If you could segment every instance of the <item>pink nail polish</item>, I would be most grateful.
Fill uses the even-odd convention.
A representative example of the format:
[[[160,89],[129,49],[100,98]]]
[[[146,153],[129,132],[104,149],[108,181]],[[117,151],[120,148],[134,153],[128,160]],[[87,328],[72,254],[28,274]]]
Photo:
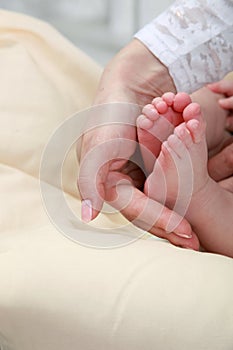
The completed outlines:
[[[192,234],[190,233],[191,234],[178,233],[176,232],[175,234],[180,237],[189,239],[192,238]]]
[[[88,199],[86,199],[82,201],[81,208],[81,217],[83,221],[87,223],[91,221],[92,217],[92,204],[90,200]]]

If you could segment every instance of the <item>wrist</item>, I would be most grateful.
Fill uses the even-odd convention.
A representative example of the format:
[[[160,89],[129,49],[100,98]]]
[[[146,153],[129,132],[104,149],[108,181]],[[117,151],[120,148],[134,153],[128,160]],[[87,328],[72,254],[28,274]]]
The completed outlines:
[[[143,105],[150,103],[153,98],[157,96],[161,96],[164,92],[171,91],[176,92],[176,90],[172,79],[169,74],[168,69],[149,51],[147,47],[138,40],[135,39],[119,52],[110,62],[105,69],[101,78],[94,103],[97,104],[111,102],[115,101],[135,103]]]

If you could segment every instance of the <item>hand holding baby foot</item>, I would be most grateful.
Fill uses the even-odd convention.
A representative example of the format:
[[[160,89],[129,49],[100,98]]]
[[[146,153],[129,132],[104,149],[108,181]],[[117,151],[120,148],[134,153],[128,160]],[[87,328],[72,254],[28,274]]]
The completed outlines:
[[[126,172],[124,173],[115,172],[108,175],[108,179],[105,185],[107,196],[106,200],[114,207],[119,210],[130,222],[144,230],[156,236],[167,240],[174,245],[195,250],[199,250],[200,245],[196,234],[192,232],[190,225],[185,218],[163,206],[163,205],[149,198],[134,186],[134,179],[132,178],[132,174]],[[169,222],[173,229],[169,231]]]

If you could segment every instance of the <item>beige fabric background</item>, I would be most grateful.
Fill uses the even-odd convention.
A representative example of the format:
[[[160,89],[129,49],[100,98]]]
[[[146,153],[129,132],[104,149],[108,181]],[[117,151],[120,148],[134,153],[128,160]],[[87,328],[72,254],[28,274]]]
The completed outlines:
[[[122,248],[105,250],[88,248],[73,242],[60,234],[50,222],[42,206],[38,177],[39,165],[42,151],[54,129],[69,115],[90,105],[102,70],[85,55],[46,24],[26,16],[0,11],[0,143],[0,192],[1,196],[0,229],[0,338],[1,350],[97,350],[178,350],[233,350],[233,260],[225,257],[179,249],[163,241],[151,240],[139,240]],[[79,201],[75,197],[75,160],[71,154],[64,169],[64,190],[70,193],[70,201],[79,208]],[[108,219],[102,215],[97,223],[105,226]],[[87,228],[80,223],[79,231]],[[115,220],[122,221],[118,215]]]

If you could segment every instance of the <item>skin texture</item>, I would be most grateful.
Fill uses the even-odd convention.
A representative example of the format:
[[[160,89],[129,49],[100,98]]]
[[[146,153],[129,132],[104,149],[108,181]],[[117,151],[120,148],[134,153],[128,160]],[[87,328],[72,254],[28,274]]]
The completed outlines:
[[[218,181],[221,186],[225,189],[233,193],[233,176],[232,178],[233,170],[233,137],[229,138],[231,139],[226,140],[221,149],[219,153],[209,159],[208,166],[208,170],[214,180]],[[232,115],[233,107],[233,80],[232,75],[227,79],[208,85],[209,89],[216,94],[221,94],[225,96],[218,101],[221,108],[227,111],[226,125],[229,131],[233,132],[233,119]]]
[[[233,257],[233,241],[232,220],[233,194],[225,190],[209,176],[207,168],[208,151],[206,137],[206,123],[202,116],[200,105],[196,103],[188,103],[189,99],[187,94],[182,93],[173,96],[173,103],[167,98],[167,94],[162,96],[161,100],[153,101],[153,107],[154,115],[148,109],[144,109],[143,118],[138,118],[138,125],[142,128],[146,128],[147,136],[152,131],[156,130],[159,135],[163,134],[163,129],[161,121],[168,119],[176,119],[178,111],[183,117],[183,122],[179,124],[161,144],[159,154],[152,172],[146,180],[144,191],[148,197],[161,202],[165,202],[166,206],[179,212],[185,214],[198,236],[203,247],[208,251],[217,253]],[[147,142],[145,133],[140,139],[140,128],[139,131],[139,139],[141,143]],[[224,127],[221,133],[219,130],[219,138],[224,136]],[[153,117],[157,113],[157,118]],[[149,123],[145,123],[148,118]]]
[[[112,126],[106,126],[90,131],[84,135],[81,146],[78,149],[78,156],[80,159],[80,169],[78,181],[78,186],[83,200],[82,217],[85,222],[88,222],[96,217],[101,209],[104,201],[107,199],[109,188],[113,188],[118,185],[112,180],[118,178],[118,182],[126,177],[133,188],[133,198],[123,210],[119,203],[114,203],[123,214],[130,220],[145,207],[149,198],[139,190],[142,186],[145,179],[141,172],[136,168],[128,173],[128,169],[133,165],[126,160],[118,159],[122,151],[120,145],[112,149],[108,148],[106,152],[108,152],[107,157],[114,153],[116,159],[112,159],[99,168],[98,159],[102,156],[97,152],[91,163],[87,161],[89,152],[97,147],[102,143],[121,138],[131,140],[137,140],[136,127],[124,127],[115,125],[113,130]],[[143,106],[151,102],[154,97],[160,96],[167,91],[176,92],[175,86],[166,67],[157,59],[152,54],[140,41],[135,39],[118,53],[106,67],[102,76],[94,102],[94,105],[119,101],[133,103]],[[171,234],[167,234],[166,219],[170,217],[171,211],[166,209],[162,220],[156,222],[149,231],[161,237],[170,238]],[[177,235],[176,245],[186,246],[188,239],[184,242],[183,234],[190,235],[191,227],[187,220],[183,219],[173,232]],[[154,212],[147,206],[147,212],[137,225],[143,228],[147,224],[148,216]],[[125,158],[130,158],[136,149],[132,147],[127,149]],[[191,248],[196,249],[197,245],[195,242]],[[108,191],[106,191],[106,183],[108,183]],[[94,178],[93,174],[97,174],[96,179]],[[178,237],[180,233],[183,237]],[[134,176],[132,179],[132,172]]]

